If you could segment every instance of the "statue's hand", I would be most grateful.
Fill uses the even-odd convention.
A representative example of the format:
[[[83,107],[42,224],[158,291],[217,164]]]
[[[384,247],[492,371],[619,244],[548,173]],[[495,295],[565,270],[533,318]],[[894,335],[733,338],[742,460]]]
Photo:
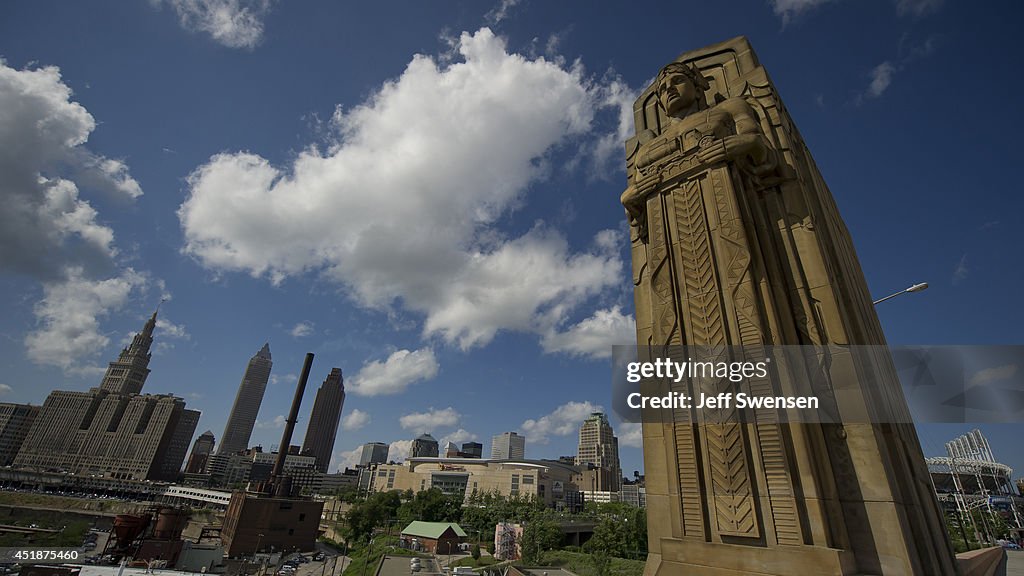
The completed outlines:
[[[721,139],[713,141],[698,151],[698,157],[702,163],[709,164],[724,162],[737,162],[743,164],[759,176],[775,169],[777,161],[773,150],[769,149],[765,141],[760,135],[752,134],[728,135]]]
[[[727,161],[731,159],[728,152],[725,140],[716,139],[706,145],[701,147],[697,154],[699,159],[702,164],[715,164]]]

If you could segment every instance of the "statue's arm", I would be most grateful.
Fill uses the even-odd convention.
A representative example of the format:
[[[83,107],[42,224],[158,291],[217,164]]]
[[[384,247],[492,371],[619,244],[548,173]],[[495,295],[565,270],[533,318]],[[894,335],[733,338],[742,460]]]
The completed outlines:
[[[730,98],[718,104],[719,109],[729,114],[736,133],[715,141],[698,152],[702,162],[710,164],[733,161],[744,163],[756,174],[761,175],[775,170],[777,166],[777,155],[762,131],[756,115],[748,103],[740,98]]]

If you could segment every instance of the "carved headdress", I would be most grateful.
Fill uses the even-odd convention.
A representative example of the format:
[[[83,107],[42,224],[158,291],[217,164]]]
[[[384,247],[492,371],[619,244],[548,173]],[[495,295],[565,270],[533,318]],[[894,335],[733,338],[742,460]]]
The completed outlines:
[[[706,91],[710,89],[710,85],[708,81],[694,65],[690,65],[680,62],[672,62],[662,68],[658,76],[659,81],[663,76],[674,73],[683,74],[692,80],[694,85]]]

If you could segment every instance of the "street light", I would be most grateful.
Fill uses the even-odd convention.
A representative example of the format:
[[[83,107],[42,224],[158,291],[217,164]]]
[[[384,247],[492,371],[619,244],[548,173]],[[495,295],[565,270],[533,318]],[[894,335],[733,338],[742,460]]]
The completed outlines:
[[[928,284],[926,282],[922,282],[913,285],[905,289],[889,295],[873,302],[874,306],[882,302],[890,299],[905,293],[909,293],[922,291],[928,288]]]

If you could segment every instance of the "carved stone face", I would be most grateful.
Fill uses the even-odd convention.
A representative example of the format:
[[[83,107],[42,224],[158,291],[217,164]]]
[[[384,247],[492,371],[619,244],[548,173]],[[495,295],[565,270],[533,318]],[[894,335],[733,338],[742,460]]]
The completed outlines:
[[[677,72],[668,72],[660,76],[658,83],[658,90],[659,100],[670,117],[681,117],[690,110],[701,96],[702,92],[687,75]]]

